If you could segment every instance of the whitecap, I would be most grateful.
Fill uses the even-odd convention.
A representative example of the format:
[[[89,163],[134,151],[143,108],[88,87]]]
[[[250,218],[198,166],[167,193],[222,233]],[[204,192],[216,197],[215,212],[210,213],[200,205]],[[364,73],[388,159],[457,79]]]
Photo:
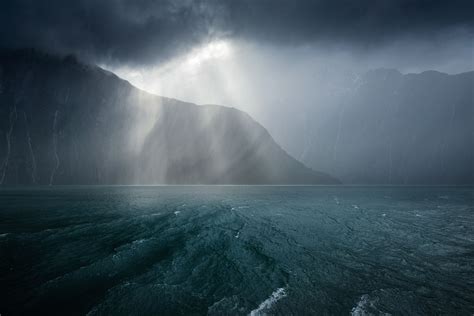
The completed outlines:
[[[373,299],[367,294],[365,294],[360,297],[359,301],[356,306],[352,308],[351,313],[352,316],[369,316],[371,315],[388,316],[392,314],[381,312],[376,306],[376,304],[378,300],[377,298]]]
[[[283,298],[287,296],[287,295],[284,288],[279,288],[273,292],[269,298],[264,301],[259,305],[257,309],[252,310],[249,315],[249,316],[253,316],[266,315],[265,311],[269,310],[276,302]]]
[[[136,240],[135,240],[132,242],[132,246],[134,244],[141,244],[148,240],[149,239],[138,239]]]
[[[369,315],[368,310],[367,312],[367,307],[371,305],[372,303],[369,298],[369,295],[365,294],[363,295],[362,295],[358,303],[357,304],[353,309],[352,307],[351,314],[353,316],[362,316]]]
[[[177,215],[181,212],[179,211],[175,211],[174,214]]]

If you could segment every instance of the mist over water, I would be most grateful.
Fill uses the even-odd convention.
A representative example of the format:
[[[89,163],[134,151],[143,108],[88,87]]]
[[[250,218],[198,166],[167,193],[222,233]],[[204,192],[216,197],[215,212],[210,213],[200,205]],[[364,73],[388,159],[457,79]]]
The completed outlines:
[[[177,315],[248,315],[333,314],[352,315],[409,314],[413,315],[440,314],[470,314],[474,308],[474,301],[470,290],[474,285],[473,229],[474,224],[472,187],[268,187],[264,186],[116,187],[93,187],[89,186],[24,189],[5,188],[0,193],[0,264],[1,312],[10,315],[26,313],[113,315],[144,314]]]

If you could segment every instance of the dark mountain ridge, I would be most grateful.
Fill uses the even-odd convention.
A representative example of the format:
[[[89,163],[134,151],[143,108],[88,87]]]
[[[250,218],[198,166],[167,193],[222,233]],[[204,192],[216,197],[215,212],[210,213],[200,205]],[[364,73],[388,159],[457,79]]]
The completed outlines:
[[[437,185],[441,184],[452,185],[474,184],[474,71],[452,75],[431,71],[427,71],[417,74],[404,74],[392,69],[377,69],[336,86],[341,89],[321,101],[315,100],[314,108],[306,109],[306,116],[312,119],[310,126],[302,135],[307,135],[308,141],[300,146],[301,155],[295,150],[289,151],[307,165],[332,174],[347,184],[396,184],[405,185],[420,184]]]
[[[61,58],[30,50],[4,52],[0,53],[0,184],[7,185],[38,184],[48,185],[63,184],[335,184],[337,180],[328,175],[311,170],[290,156],[276,144],[268,132],[248,115],[236,109],[219,106],[201,106],[172,99],[149,94],[134,87],[114,74],[95,66],[83,64],[71,56]]]

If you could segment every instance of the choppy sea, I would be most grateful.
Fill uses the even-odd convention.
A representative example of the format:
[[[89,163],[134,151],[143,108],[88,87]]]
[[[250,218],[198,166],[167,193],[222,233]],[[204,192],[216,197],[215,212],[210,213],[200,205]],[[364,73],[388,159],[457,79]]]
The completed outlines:
[[[113,186],[78,186],[72,187],[5,188],[0,191],[0,311],[1,316],[24,314],[45,315],[406,315],[472,315],[474,311],[474,189],[470,187],[380,187],[308,186]]]

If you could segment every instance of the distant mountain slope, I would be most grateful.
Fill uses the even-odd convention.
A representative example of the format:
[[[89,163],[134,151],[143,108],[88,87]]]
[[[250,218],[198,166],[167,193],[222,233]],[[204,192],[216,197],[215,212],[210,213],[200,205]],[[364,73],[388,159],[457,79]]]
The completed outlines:
[[[449,75],[433,71],[404,75],[395,70],[380,69],[373,71],[339,86],[339,92],[327,98],[323,104],[316,103],[306,114],[310,123],[306,131],[301,133],[309,139],[300,146],[302,154],[291,151],[306,164],[314,168],[331,173],[346,183],[365,184],[474,184],[474,71],[455,75]]]
[[[152,95],[139,90],[113,74],[97,67],[81,64],[72,57],[62,59],[32,51],[3,52],[0,56],[0,184],[6,185],[29,184],[302,184],[339,183],[335,179],[325,174],[313,171],[291,157],[277,145],[265,129],[246,114],[235,109],[218,106],[200,106],[171,99]]]

